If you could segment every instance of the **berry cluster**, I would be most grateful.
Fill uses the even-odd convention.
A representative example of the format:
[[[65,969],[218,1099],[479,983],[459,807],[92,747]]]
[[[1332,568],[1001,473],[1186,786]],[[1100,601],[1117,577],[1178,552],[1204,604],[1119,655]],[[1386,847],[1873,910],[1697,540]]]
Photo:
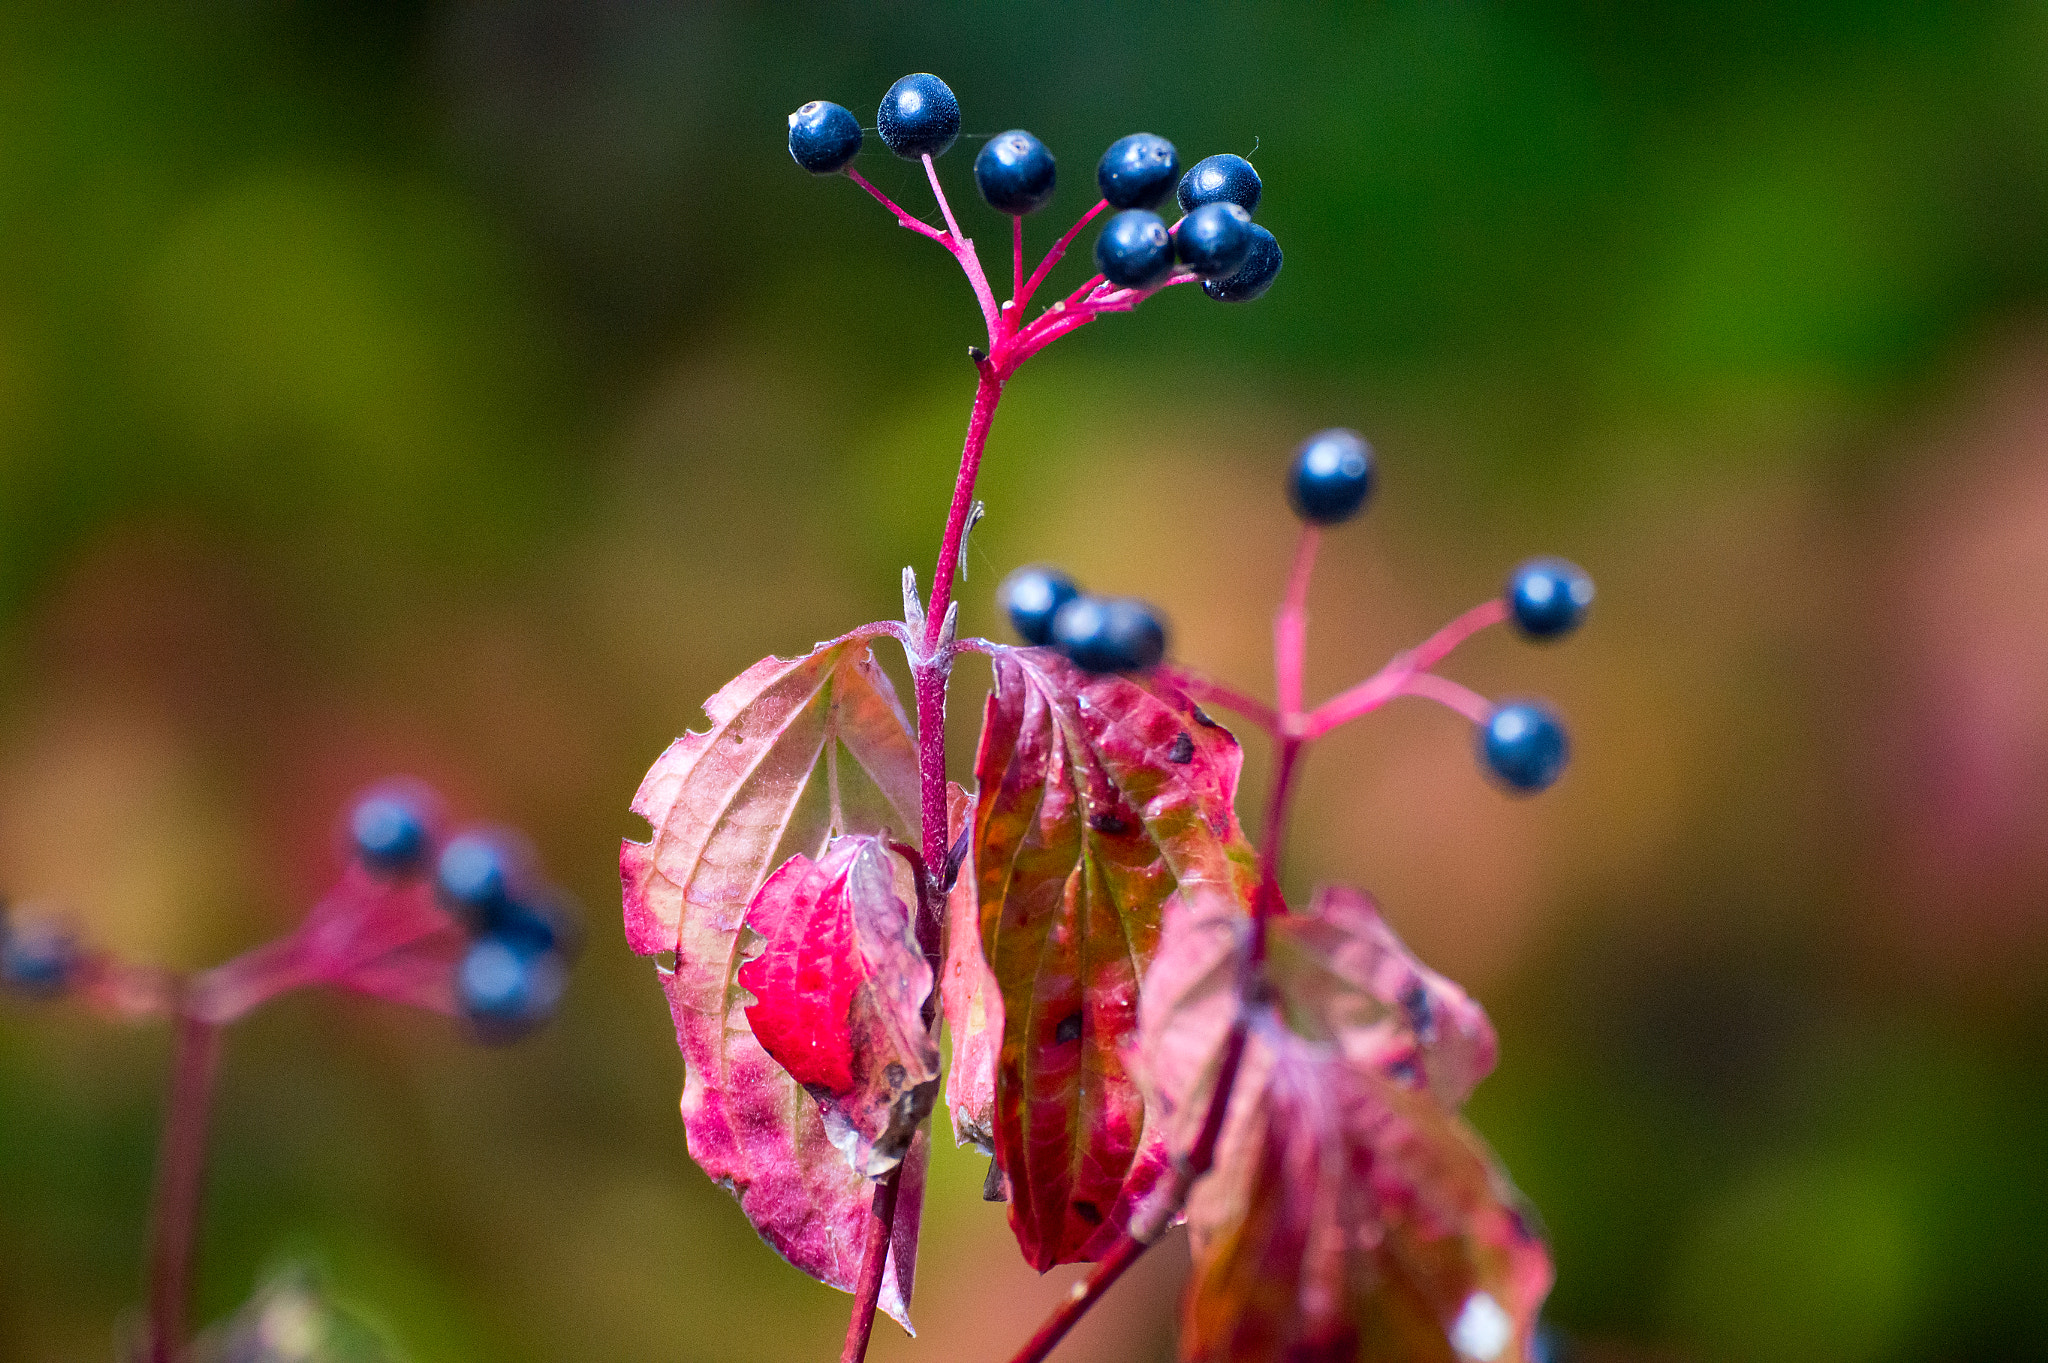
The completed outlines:
[[[1085,595],[1069,575],[1046,565],[1031,565],[1012,572],[1001,585],[997,597],[1017,633],[1029,644],[1054,647],[1087,673],[1142,671],[1158,664],[1166,653],[1166,630],[1156,611],[1148,604],[1132,598]]]
[[[381,877],[398,878],[418,874],[432,861],[436,897],[470,935],[454,974],[455,998],[463,1014],[486,1040],[510,1039],[550,1018],[562,995],[572,943],[565,915],[550,901],[519,838],[501,831],[468,830],[448,839],[436,858],[431,819],[423,799],[402,791],[384,790],[362,799],[351,812],[350,827],[355,853],[366,868]]]
[[[1261,179],[1246,158],[1230,154],[1210,156],[1183,175],[1174,144],[1152,133],[1134,133],[1114,141],[1098,161],[1096,178],[1104,206],[1115,210],[1095,242],[1094,259],[1104,279],[1119,289],[1150,290],[1169,281],[1178,266],[1189,280],[1200,279],[1207,296],[1223,301],[1252,301],[1266,292],[1280,271],[1283,255],[1271,232],[1251,220],[1263,194]],[[898,156],[913,160],[943,156],[960,134],[960,108],[954,93],[937,76],[921,73],[903,77],[890,87],[880,106],[877,128],[885,145]],[[1038,137],[1015,128],[988,139],[974,160],[974,176],[983,199],[999,212],[1020,219],[1047,206],[1056,185],[1056,160]],[[847,171],[864,140],[858,119],[842,105],[812,100],[788,116],[789,150],[799,166],[818,175]],[[1184,216],[1170,226],[1154,209],[1172,192]]]
[[[62,993],[76,975],[80,956],[74,935],[58,921],[38,914],[22,914],[0,899],[0,991],[30,998],[46,998]]]
[[[1130,672],[1155,667],[1164,659],[1166,636],[1156,611],[1144,603],[1124,598],[1098,598],[1083,594],[1070,576],[1051,566],[1031,565],[1012,572],[999,587],[998,600],[1017,634],[1030,644],[1055,647],[1087,672]],[[1513,792],[1530,793],[1545,789],[1560,777],[1570,753],[1563,723],[1547,705],[1533,700],[1491,705],[1445,679],[1417,670],[1427,664],[1410,658],[1303,720],[1314,734],[1324,732],[1399,694],[1418,695],[1445,701],[1474,721],[1479,730],[1478,755],[1485,769]],[[1501,597],[1446,628],[1442,653],[1478,629],[1505,618],[1530,640],[1549,643],[1570,633],[1581,623],[1595,595],[1592,580],[1582,569],[1562,559],[1546,557],[1523,562],[1511,575]],[[1356,431],[1334,428],[1313,433],[1298,447],[1289,469],[1285,492],[1294,511],[1311,529],[1335,526],[1354,518],[1369,501],[1377,481],[1372,447]],[[1146,161],[1127,149],[1118,153],[1119,165],[1135,176]],[[1211,168],[1217,186],[1230,186],[1235,172],[1228,166]]]

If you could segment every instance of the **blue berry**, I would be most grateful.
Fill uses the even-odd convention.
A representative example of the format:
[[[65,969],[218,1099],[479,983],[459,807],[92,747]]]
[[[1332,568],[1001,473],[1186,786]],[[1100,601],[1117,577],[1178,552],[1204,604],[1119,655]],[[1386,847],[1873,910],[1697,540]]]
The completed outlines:
[[[1262,196],[1262,182],[1249,161],[1233,154],[1220,154],[1206,158],[1197,164],[1179,181],[1176,200],[1185,214],[1202,205],[1217,202],[1233,202],[1250,214],[1255,212]]]
[[[1216,279],[1232,275],[1240,268],[1254,243],[1253,223],[1244,210],[1232,203],[1219,202],[1201,206],[1183,218],[1173,231],[1176,255],[1188,269],[1203,279]]]
[[[1144,288],[1160,283],[1170,274],[1173,262],[1173,242],[1166,225],[1159,216],[1146,210],[1134,209],[1115,214],[1096,241],[1095,256],[1098,269],[1111,282],[1121,287]]]
[[[1268,290],[1280,271],[1284,256],[1272,234],[1260,224],[1252,223],[1251,227],[1252,243],[1242,263],[1234,273],[1220,279],[1205,280],[1201,287],[1210,298],[1225,302],[1244,302],[1256,300]]]
[[[356,854],[369,866],[379,871],[394,872],[409,869],[417,864],[426,852],[429,837],[426,818],[413,801],[395,794],[375,794],[362,799],[351,813],[350,828]]]
[[[1132,599],[1080,596],[1061,607],[1053,618],[1053,642],[1074,664],[1091,673],[1140,671],[1156,665],[1166,653],[1165,627],[1155,611],[1146,603]]]
[[[1055,158],[1038,138],[1024,130],[1011,130],[988,140],[974,159],[974,173],[978,189],[992,208],[1015,217],[1036,212],[1047,204],[1054,193],[1056,173]]]
[[[1544,790],[1556,781],[1569,757],[1569,742],[1561,722],[1546,706],[1531,702],[1517,702],[1498,706],[1483,727],[1479,744],[1481,760],[1502,782],[1514,791],[1529,793]]]
[[[1017,634],[1030,644],[1044,646],[1052,643],[1052,621],[1060,608],[1079,595],[1079,588],[1069,576],[1057,569],[1042,565],[1031,565],[1014,571],[1001,583],[998,599]]]
[[[1373,453],[1366,441],[1354,431],[1336,427],[1312,434],[1297,450],[1289,475],[1288,494],[1293,509],[1303,519],[1319,525],[1336,525],[1349,519],[1359,511],[1370,496],[1376,480]]]
[[[1098,165],[1096,178],[1102,197],[1115,209],[1153,208],[1165,197],[1180,171],[1177,150],[1166,139],[1150,133],[1137,133],[1119,139],[1106,150]]]
[[[501,842],[485,834],[466,833],[449,840],[440,857],[437,870],[437,886],[464,920],[480,928],[501,916],[511,906],[515,869],[510,855]]]
[[[950,88],[934,75],[922,73],[905,76],[892,85],[882,101],[877,125],[883,143],[900,158],[916,160],[925,155],[941,156],[954,144],[960,130],[961,117],[958,102]]]
[[[56,923],[40,918],[23,918],[9,913],[0,905],[0,990],[42,999],[61,993],[69,983],[78,959],[77,943],[70,933]]]
[[[455,983],[458,1002],[464,1014],[479,1027],[487,1039],[506,1039],[545,1021],[558,1005],[567,978],[561,954],[548,950],[532,950],[512,940],[489,934],[474,939],[458,966]]]
[[[826,101],[810,101],[788,116],[788,144],[791,155],[802,168],[815,174],[835,173],[845,168],[859,151],[863,140],[862,130],[856,117],[843,106]]]
[[[1525,636],[1539,640],[1557,639],[1571,632],[1580,624],[1595,595],[1593,582],[1583,569],[1563,559],[1550,557],[1531,559],[1517,567],[1507,583],[1506,598],[1514,622]]]

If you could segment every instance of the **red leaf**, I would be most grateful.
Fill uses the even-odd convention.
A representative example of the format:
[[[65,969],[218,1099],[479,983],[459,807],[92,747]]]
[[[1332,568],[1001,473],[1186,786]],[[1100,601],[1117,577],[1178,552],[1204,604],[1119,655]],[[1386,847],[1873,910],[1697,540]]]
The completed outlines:
[[[1178,690],[1158,679],[1087,675],[1047,649],[1003,650],[994,653],[995,689],[988,702],[976,768],[979,788],[974,844],[982,944],[1003,1004],[1003,1037],[997,1072],[995,1149],[1012,1188],[1011,1222],[1026,1259],[1038,1268],[1100,1256],[1119,1237],[1134,1206],[1165,1168],[1159,1140],[1146,1135],[1144,1101],[1126,1068],[1120,1047],[1135,1025],[1139,984],[1155,950],[1163,908],[1178,895],[1198,888],[1243,903],[1253,881],[1253,856],[1232,810],[1241,757],[1235,741]]]
[[[911,864],[874,837],[839,838],[819,864],[798,853],[768,878],[748,909],[746,926],[763,939],[760,954],[739,967],[737,981],[757,999],[744,1012],[762,1046],[820,1105],[828,1135],[856,1170],[874,1179],[898,1166],[934,1101],[938,1080],[938,1051],[921,1013],[932,989],[932,971],[917,942],[914,927],[915,880]]]
[[[709,1176],[734,1192],[755,1230],[795,1266],[835,1287],[850,1291],[857,1277],[872,1186],[831,1143],[819,1108],[757,1041],[744,1014],[749,995],[737,985],[743,918],[798,815],[823,755],[831,778],[841,744],[884,796],[888,811],[852,828],[836,798],[829,801],[838,831],[879,833],[884,818],[898,819],[904,837],[917,837],[917,773],[914,741],[889,681],[870,656],[863,633],[821,645],[801,659],[760,661],[706,703],[710,728],[677,740],[648,773],[632,806],[654,826],[649,842],[623,844],[621,864],[628,941],[640,954],[676,953],[675,968],[661,971],[687,1067],[682,1107],[690,1153]],[[903,1321],[910,1265],[908,1255],[894,1263],[884,1283],[882,1307]]]
[[[951,1114],[956,1144],[973,1144],[985,1154],[994,1154],[996,1072],[1003,1027],[1003,1003],[998,985],[987,964],[980,939],[972,849],[969,844],[948,899],[946,954],[941,986],[942,1004],[952,1041],[952,1057],[946,1080],[946,1100]],[[956,784],[948,790],[953,832],[957,834],[968,816],[972,798]]]
[[[1312,912],[1269,922],[1268,1001],[1255,1008],[1212,1173],[1197,1182],[1186,1211],[1196,1260],[1184,1307],[1181,1353],[1185,1361],[1346,1359],[1523,1360],[1551,1274],[1549,1259],[1510,1183],[1455,1108],[1493,1059],[1493,1034],[1477,1004],[1414,960],[1360,893],[1336,889],[1319,894]],[[1188,1149],[1208,1107],[1217,1065],[1239,1006],[1235,984],[1246,923],[1233,905],[1211,902],[1175,912],[1146,987],[1142,1025],[1146,1080],[1176,1149]]]

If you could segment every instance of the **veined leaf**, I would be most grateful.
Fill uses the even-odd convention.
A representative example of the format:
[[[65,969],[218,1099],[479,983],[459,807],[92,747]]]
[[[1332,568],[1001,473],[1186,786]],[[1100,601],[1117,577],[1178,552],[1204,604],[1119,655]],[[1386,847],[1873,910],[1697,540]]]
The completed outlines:
[[[995,689],[988,701],[976,769],[978,783],[974,852],[983,950],[1000,989],[1004,1028],[996,1081],[995,1148],[1012,1190],[1011,1223],[1027,1261],[1037,1268],[1100,1256],[1118,1238],[1133,1208],[1165,1170],[1163,1144],[1146,1134],[1144,1102],[1126,1067],[1121,1045],[1136,1025],[1139,984],[1156,948],[1163,909],[1174,898],[1197,891],[1242,904],[1253,882],[1253,856],[1232,809],[1241,759],[1236,742],[1178,690],[1154,678],[1087,675],[1048,649],[1003,650],[994,655]]]
[[[740,965],[737,982],[756,998],[744,1012],[762,1047],[819,1103],[828,1136],[857,1172],[877,1178],[899,1165],[933,1103],[938,1083],[938,1052],[921,1015],[934,975],[916,940],[913,914],[917,891],[911,864],[873,836],[837,838],[820,863],[798,853],[772,874],[752,900],[745,926],[763,940],[760,954]]]
[[[943,1010],[951,1036],[952,1056],[946,1080],[946,1101],[951,1115],[956,1144],[973,1144],[985,1154],[994,1155],[996,1070],[1004,1023],[1001,993],[986,960],[980,938],[973,853],[970,840],[948,898],[946,952],[941,988]],[[956,784],[948,790],[952,833],[956,836],[971,813],[972,798]]]
[[[1186,1209],[1196,1266],[1184,1301],[1183,1360],[1349,1360],[1360,1356],[1441,1363],[1523,1363],[1551,1274],[1549,1258],[1516,1191],[1455,1108],[1492,1060],[1493,1036],[1481,1010],[1451,984],[1418,964],[1357,891],[1325,891],[1308,914],[1269,921],[1268,996],[1250,1012],[1247,1040],[1212,1171],[1196,1183]],[[1175,912],[1147,984],[1142,1017],[1143,1073],[1177,1150],[1187,1150],[1207,1111],[1226,1037],[1240,1009],[1235,984],[1246,924],[1228,904],[1206,904]]]
[[[850,1291],[856,1279],[873,1188],[830,1142],[817,1104],[759,1044],[744,1015],[750,996],[738,985],[743,919],[821,763],[842,744],[885,797],[906,839],[918,835],[915,741],[890,685],[858,633],[823,645],[798,660],[763,659],[705,703],[711,726],[677,740],[651,768],[631,806],[654,826],[648,843],[625,842],[620,853],[628,943],[643,956],[674,951],[675,967],[661,972],[687,1068],[682,1108],[690,1153],[709,1176],[734,1192],[755,1230],[791,1263],[825,1283]],[[881,1305],[903,1321],[910,1260],[900,1254],[885,1279]]]

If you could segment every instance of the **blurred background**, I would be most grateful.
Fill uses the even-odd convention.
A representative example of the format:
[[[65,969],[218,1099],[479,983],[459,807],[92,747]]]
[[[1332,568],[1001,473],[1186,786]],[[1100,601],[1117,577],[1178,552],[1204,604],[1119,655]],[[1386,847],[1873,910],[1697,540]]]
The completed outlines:
[[[312,1263],[344,1305],[415,1361],[829,1357],[847,1300],[785,1268],[686,1157],[675,1104],[682,1074],[661,992],[617,931],[616,849],[641,772],[732,673],[897,609],[900,567],[928,576],[970,395],[977,313],[952,263],[845,183],[791,164],[783,115],[814,97],[872,116],[895,76],[934,70],[958,91],[968,135],[941,165],[966,225],[999,261],[1006,225],[970,189],[976,137],[1026,126],[1059,156],[1063,189],[1028,233],[1038,249],[1087,205],[1101,148],[1143,128],[1199,156],[1255,150],[1286,269],[1263,302],[1227,307],[1180,289],[1067,339],[1012,384],[990,446],[963,627],[1006,638],[991,592],[1009,567],[1042,558],[1168,609],[1184,661],[1265,691],[1267,625],[1294,532],[1279,487],[1291,446],[1320,425],[1364,429],[1383,461],[1373,513],[1328,540],[1312,606],[1313,688],[1334,691],[1481,597],[1535,551],[1585,563],[1602,593],[1583,635],[1554,650],[1487,636],[1446,669],[1487,692],[1548,695],[1572,721],[1577,765],[1547,798],[1512,802],[1480,778],[1464,726],[1436,708],[1397,709],[1332,739],[1311,759],[1287,881],[1363,884],[1414,946],[1492,1010],[1505,1057],[1471,1112],[1548,1220],[1560,1274],[1550,1316],[1587,1360],[1998,1360],[2040,1357],[2048,1210],[2048,80],[2048,10],[2036,3],[1378,4],[1362,15],[1306,6],[897,5],[191,3],[6,7],[0,15],[0,884],[141,960],[202,966],[286,928],[338,869],[337,816],[357,788],[392,771],[435,781],[465,814],[525,827],[585,907],[591,940],[558,1025],[511,1051],[474,1050],[447,1025],[363,1001],[295,997],[229,1039],[200,1283],[202,1320],[225,1317],[280,1263]],[[0,1003],[0,1358],[103,1359],[135,1303],[167,1036]],[[877,1358],[1001,1358],[1071,1278],[1024,1271],[973,1159],[943,1155],[927,1223],[915,1346],[884,1324]],[[1166,1360],[1184,1247],[1153,1254],[1062,1356]],[[872,138],[858,168],[918,212],[929,192]],[[970,660],[957,679],[955,769],[964,775],[986,670]],[[1245,812],[1260,803],[1269,754],[1250,740]]]

